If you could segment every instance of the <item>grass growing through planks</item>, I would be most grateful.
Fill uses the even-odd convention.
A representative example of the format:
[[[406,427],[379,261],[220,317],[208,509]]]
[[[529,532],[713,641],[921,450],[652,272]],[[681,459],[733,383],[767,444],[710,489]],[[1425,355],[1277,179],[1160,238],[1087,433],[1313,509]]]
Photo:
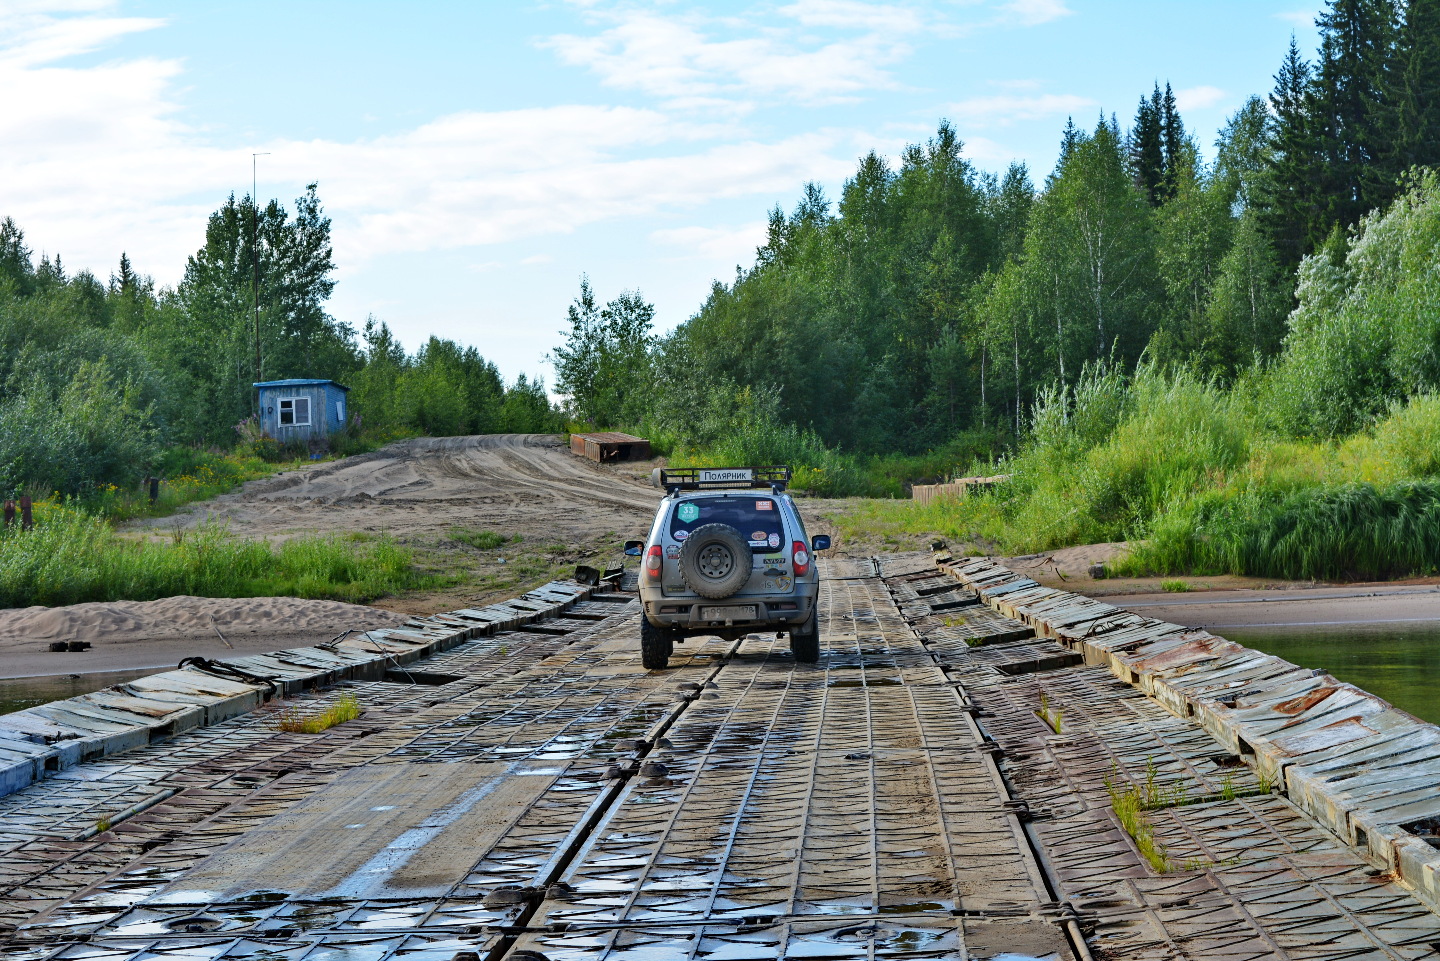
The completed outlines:
[[[1145,778],[1139,785],[1124,782],[1115,766],[1104,782],[1117,820],[1131,837],[1137,850],[1157,873],[1168,873],[1177,870],[1177,863],[1170,859],[1164,847],[1154,838],[1154,824],[1146,815],[1147,811],[1165,807],[1180,806],[1188,803],[1188,791],[1182,782],[1167,787],[1158,780],[1158,771],[1152,758],[1147,758]],[[1178,867],[1190,871],[1192,863],[1200,863],[1192,861]]]
[[[1063,720],[1064,714],[1063,710],[1051,707],[1047,693],[1040,692],[1040,706],[1036,713],[1057,735],[1063,733]]]
[[[301,537],[277,545],[233,537],[221,525],[209,524],[191,530],[177,529],[167,544],[120,535],[100,516],[53,503],[37,510],[36,525],[30,532],[16,528],[0,531],[0,606],[57,605],[88,601],[145,600],[183,594],[212,597],[290,596],[361,602],[422,585],[428,579],[414,570],[412,553],[387,539],[359,543],[338,537]]]
[[[1110,796],[1112,809],[1122,827],[1130,836],[1140,854],[1157,873],[1169,873],[1174,867],[1163,847],[1154,837],[1154,825],[1144,813],[1142,789],[1135,785],[1121,784],[1118,778],[1106,776],[1105,785]]]
[[[344,693],[330,707],[319,713],[303,713],[298,706],[292,707],[281,713],[276,723],[277,730],[294,733],[319,733],[337,725],[358,718],[362,710],[354,693]]]
[[[1228,772],[1221,778],[1221,794],[1191,796],[1185,784],[1179,781],[1167,786],[1158,780],[1158,770],[1152,758],[1147,758],[1145,777],[1139,784],[1130,783],[1122,778],[1116,765],[1104,781],[1117,820],[1131,837],[1138,851],[1157,873],[1168,873],[1178,870],[1202,870],[1216,865],[1203,859],[1193,858],[1178,863],[1171,859],[1163,846],[1154,838],[1154,825],[1147,815],[1149,811],[1210,802],[1219,800],[1232,801],[1240,798],[1269,795],[1276,785],[1275,780],[1263,772],[1256,770],[1257,788],[1243,789],[1236,785],[1233,774]],[[1239,863],[1238,858],[1219,862],[1223,864]]]

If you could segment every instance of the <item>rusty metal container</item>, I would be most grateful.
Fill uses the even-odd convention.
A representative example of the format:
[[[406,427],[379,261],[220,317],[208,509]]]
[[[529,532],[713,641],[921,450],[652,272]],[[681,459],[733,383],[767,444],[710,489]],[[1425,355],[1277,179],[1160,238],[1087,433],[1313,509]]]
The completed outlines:
[[[601,463],[634,460],[648,460],[651,456],[649,440],[618,432],[597,432],[571,434],[571,449],[576,454]]]

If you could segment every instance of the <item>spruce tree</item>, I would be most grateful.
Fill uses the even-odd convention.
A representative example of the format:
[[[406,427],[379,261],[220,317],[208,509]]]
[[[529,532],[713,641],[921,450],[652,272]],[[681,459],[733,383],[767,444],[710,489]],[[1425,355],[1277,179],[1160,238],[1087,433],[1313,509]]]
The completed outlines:
[[[1266,174],[1261,184],[1260,220],[1263,230],[1284,267],[1293,270],[1310,248],[1309,228],[1316,215],[1319,168],[1321,163],[1314,134],[1311,67],[1300,55],[1298,45],[1292,36],[1287,54],[1275,79],[1275,87],[1269,98],[1272,117],[1269,155]]]
[[[1166,200],[1173,198],[1178,190],[1183,167],[1186,163],[1185,152],[1185,133],[1171,85],[1167,82],[1163,97],[1159,102],[1159,118],[1164,151],[1163,193]]]
[[[117,273],[111,275],[110,282],[110,292],[129,296],[134,296],[137,280],[127,254],[122,252],[120,259]]]
[[[1394,34],[1394,8],[1390,0],[1334,0],[1316,21],[1323,40],[1313,88],[1314,133],[1321,162],[1317,210],[1308,225],[1307,236],[1311,246],[1321,243],[1335,225],[1350,226],[1371,209],[1387,202],[1394,194],[1396,173],[1386,162],[1388,134],[1385,122],[1385,76]]]
[[[1069,116],[1062,132],[1062,138],[1056,166],[1047,179],[1047,185],[1059,176],[1083,136],[1073,121],[1073,116]]]
[[[1391,133],[1390,169],[1398,173],[1415,166],[1440,166],[1440,0],[1410,0],[1406,5],[1403,22],[1399,29],[1386,91]]]
[[[30,249],[24,245],[24,232],[12,218],[7,216],[0,223],[0,288],[8,284],[15,293],[23,295],[31,293],[34,286],[34,270]]]
[[[1152,206],[1159,206],[1162,201],[1161,190],[1165,175],[1165,161],[1161,117],[1161,97],[1157,81],[1153,96],[1148,99],[1144,97],[1140,99],[1134,124],[1129,140],[1129,156],[1133,180],[1136,187]]]

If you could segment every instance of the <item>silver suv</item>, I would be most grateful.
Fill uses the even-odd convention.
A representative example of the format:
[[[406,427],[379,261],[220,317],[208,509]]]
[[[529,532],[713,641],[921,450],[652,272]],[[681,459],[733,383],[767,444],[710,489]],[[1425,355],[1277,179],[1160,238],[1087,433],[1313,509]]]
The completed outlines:
[[[733,640],[752,632],[769,629],[789,633],[791,650],[798,661],[812,663],[820,657],[816,607],[819,580],[813,553],[830,548],[830,537],[821,534],[809,540],[792,497],[785,491],[791,476],[789,467],[756,467],[731,469],[659,468],[651,481],[666,490],[646,541],[627,541],[624,553],[642,558],[639,575],[642,664],[648,669],[666,668],[674,644],[695,635],[716,635]]]

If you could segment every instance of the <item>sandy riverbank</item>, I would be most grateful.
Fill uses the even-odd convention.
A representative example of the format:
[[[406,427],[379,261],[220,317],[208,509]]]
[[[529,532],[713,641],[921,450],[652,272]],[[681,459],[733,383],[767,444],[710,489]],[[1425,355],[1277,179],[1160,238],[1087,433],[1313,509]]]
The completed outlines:
[[[1226,628],[1255,628],[1383,624],[1405,625],[1440,621],[1440,587],[1367,585],[1356,587],[1320,587],[1296,590],[1229,590],[1182,593],[1130,594],[1105,598],[1110,603],[1149,616],[1188,626],[1202,627],[1223,635]]]

